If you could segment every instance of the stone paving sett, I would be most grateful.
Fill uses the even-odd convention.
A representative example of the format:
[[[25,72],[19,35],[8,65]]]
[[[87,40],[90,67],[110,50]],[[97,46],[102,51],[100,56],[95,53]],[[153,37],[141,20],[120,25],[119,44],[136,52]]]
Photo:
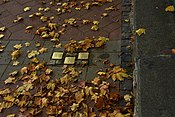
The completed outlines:
[[[62,24],[66,18],[76,18],[92,20],[99,20],[100,22],[99,27],[99,31],[94,31],[90,30],[92,24],[88,25],[82,25],[78,20],[79,27],[68,26],[65,34],[60,36],[60,40],[63,46],[71,40],[69,39],[81,40],[87,37],[97,36],[102,36],[109,37],[110,39],[103,48],[89,50],[89,56],[88,65],[83,68],[79,66],[74,66],[78,69],[82,69],[82,73],[80,76],[79,80],[90,80],[97,76],[96,71],[105,67],[108,67],[108,65],[102,65],[102,61],[108,58],[111,63],[113,63],[116,65],[121,65],[121,59],[120,55],[121,49],[121,16],[122,12],[121,10],[122,4],[122,0],[114,0],[114,2],[103,5],[99,7],[93,7],[89,10],[84,10],[79,11],[73,10],[73,12],[60,15],[59,17],[55,17],[53,21],[59,24]],[[65,51],[63,47],[59,48],[53,48],[53,43],[48,40],[42,40],[38,35],[34,35],[35,31],[38,27],[44,26],[46,25],[36,18],[32,19],[28,18],[28,15],[37,11],[38,8],[45,6],[51,7],[51,11],[44,13],[47,16],[57,16],[57,12],[54,10],[59,7],[53,6],[52,8],[49,4],[43,5],[38,1],[34,0],[14,0],[8,3],[2,4],[0,0],[0,26],[6,26],[8,29],[4,32],[5,36],[2,41],[2,44],[7,46],[6,47],[3,53],[0,53],[0,67],[4,67],[0,73],[1,77],[0,82],[7,78],[8,74],[14,70],[19,70],[23,66],[28,64],[29,60],[25,54],[18,59],[21,64],[16,67],[12,66],[12,62],[11,60],[10,53],[14,50],[13,46],[20,43],[23,45],[22,52],[27,54],[27,50],[39,49],[34,45],[38,40],[41,44],[41,46],[48,48],[48,52],[37,56],[41,60],[43,60],[47,62],[51,62],[51,58],[53,52],[58,51],[64,52]],[[52,61],[54,64],[48,66],[54,70],[53,77],[55,79],[62,76],[62,68],[61,70],[62,65],[59,64],[55,65],[56,61]],[[115,81],[118,91],[121,87],[123,90],[127,89],[131,89],[131,85],[124,84],[131,81],[125,81],[121,84]],[[105,12],[105,8],[109,7],[112,5],[118,10],[114,11],[110,11],[108,16],[101,19],[101,14]],[[24,17],[24,20],[18,23],[13,23],[13,21],[17,15]],[[12,111],[13,113],[17,109],[13,108],[9,110],[7,110],[3,113],[0,113],[0,116],[4,117]],[[35,26],[30,33],[25,33],[25,27],[29,25]],[[23,12],[23,8],[27,6],[31,6],[32,10],[27,12]],[[24,43],[29,42],[32,44],[28,47],[24,47]],[[61,63],[65,62],[62,59]],[[41,115],[43,117],[47,115]],[[7,58],[7,54],[9,55]]]

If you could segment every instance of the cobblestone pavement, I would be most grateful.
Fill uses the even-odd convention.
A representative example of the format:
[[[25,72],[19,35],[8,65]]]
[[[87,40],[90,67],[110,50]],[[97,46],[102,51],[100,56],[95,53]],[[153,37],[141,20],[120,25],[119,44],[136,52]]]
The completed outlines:
[[[53,78],[61,77],[62,66],[65,64],[65,57],[75,57],[75,67],[82,70],[81,80],[90,80],[98,75],[95,73],[100,69],[106,68],[110,65],[104,63],[105,60],[108,60],[115,65],[121,65],[122,61],[121,60],[122,49],[126,49],[125,47],[129,45],[130,42],[127,40],[121,40],[123,35],[122,28],[122,0],[113,0],[113,2],[109,2],[101,5],[93,5],[88,9],[75,10],[75,6],[71,8],[71,13],[69,10],[65,13],[58,15],[59,11],[59,4],[55,4],[50,0],[43,1],[37,0],[9,0],[9,2],[5,2],[2,0],[0,2],[0,27],[6,26],[6,30],[0,33],[5,35],[1,40],[1,45],[5,46],[4,51],[0,55],[0,64],[1,68],[0,75],[1,79],[0,80],[2,83],[8,76],[12,71],[17,70],[28,64],[30,60],[27,56],[28,51],[35,50],[39,48],[44,47],[48,49],[47,53],[41,54],[37,56],[40,60],[46,61],[53,70]],[[83,67],[78,63],[82,60],[78,59],[78,55],[81,51],[70,54],[64,50],[64,45],[72,39],[78,41],[85,39],[87,37],[91,38],[94,37],[98,37],[100,36],[109,38],[109,40],[104,47],[96,49],[92,49],[88,50],[89,57],[85,61],[89,63]],[[54,16],[53,22],[59,24],[59,28],[58,31],[61,31],[59,38],[59,42],[63,45],[59,48],[54,47],[55,43],[51,42],[50,39],[41,39],[40,35],[36,35],[36,30],[41,27],[46,26],[46,22],[42,22],[38,16],[30,18],[29,15],[33,14],[40,12],[44,15],[46,19],[50,18]],[[116,82],[117,88],[123,96],[127,92],[132,91],[132,80],[126,80],[123,82]],[[16,44],[22,44],[23,47],[21,49],[22,54],[17,60],[20,64],[16,66],[13,66],[13,61],[11,58],[11,54]],[[93,23],[83,24],[83,20],[88,20],[91,22],[95,21],[99,21],[98,27],[99,29],[95,31],[91,29],[94,24]],[[63,52],[63,57],[59,60],[54,60],[52,57],[54,52]],[[75,19],[76,23],[69,25],[64,26],[66,19],[70,21],[70,18]],[[0,116],[4,117],[8,114],[16,110],[13,108],[3,112]],[[21,21],[14,23],[14,20],[18,17],[24,18]],[[51,8],[47,11],[38,11],[38,8]],[[26,12],[23,9],[27,7],[31,7],[31,9]],[[26,30],[27,26],[32,26],[32,29]],[[26,42],[30,43],[29,47],[25,46]],[[130,10],[125,8],[126,11],[130,12]],[[36,46],[39,42],[41,46]],[[5,85],[1,85],[2,89]],[[124,18],[127,16],[124,14]],[[108,10],[104,9],[108,8]],[[111,8],[109,7],[114,6]]]

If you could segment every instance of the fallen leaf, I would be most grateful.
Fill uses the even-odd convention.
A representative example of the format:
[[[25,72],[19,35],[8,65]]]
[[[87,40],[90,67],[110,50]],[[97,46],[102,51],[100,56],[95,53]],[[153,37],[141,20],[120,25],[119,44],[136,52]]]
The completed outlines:
[[[26,42],[25,45],[27,47],[31,46],[30,45],[30,42]]]
[[[2,27],[0,27],[0,31],[5,31],[6,29],[6,27],[4,26]]]
[[[40,7],[39,9],[38,7],[38,11],[44,11],[44,8]]]
[[[109,114],[110,117],[125,117],[119,110],[114,110],[114,112]],[[127,117],[127,116],[126,117]]]
[[[7,89],[0,90],[0,95],[5,95],[10,93],[11,92],[9,88],[5,88]]]
[[[25,92],[30,90],[33,89],[33,84],[29,83],[27,83],[17,88],[16,92],[17,90],[17,92],[22,94],[25,93]]]
[[[16,78],[14,77],[9,77],[4,81],[6,85],[7,84],[14,83],[16,82]]]
[[[17,16],[17,19],[16,19],[12,22],[17,23],[23,20],[23,17],[19,16]]]
[[[98,72],[97,74],[101,76],[102,75],[106,75],[106,72]]]
[[[42,100],[41,106],[42,108],[46,106],[47,108],[48,100],[48,99],[44,97],[45,98],[42,98],[41,102]]]
[[[47,75],[52,73],[52,69],[48,68],[47,68],[45,72]]]
[[[142,36],[140,35],[147,33],[144,31],[147,31],[143,28],[139,28],[141,29],[136,30],[137,35],[140,36]]]
[[[28,73],[28,68],[26,67],[24,67],[20,69],[20,72],[23,76],[23,74]]]
[[[29,59],[36,56],[37,55],[39,55],[39,52],[37,50],[33,50],[28,53],[28,57]]]
[[[123,96],[125,97],[124,98],[126,102],[127,102],[131,101],[132,97],[131,95],[127,94]]]
[[[13,61],[13,66],[16,66],[20,64],[20,62],[18,61]]]
[[[32,58],[30,61],[34,63],[39,63],[39,59],[35,57],[36,58]]]
[[[94,26],[95,25],[99,25],[100,22],[98,21],[93,21]]]
[[[52,30],[56,30],[58,28],[58,24],[56,23],[48,23],[48,27]]]
[[[48,51],[48,48],[45,48],[43,47],[41,48],[37,51],[41,54],[42,54]]]
[[[174,12],[175,10],[174,6],[172,5],[168,6],[165,8],[166,13],[167,12]]]
[[[99,36],[98,40],[103,41],[101,42],[105,43],[110,40],[109,39],[109,38],[104,37],[100,36]]]
[[[85,9],[89,9],[91,4],[89,3],[87,3],[84,5]]]
[[[102,18],[108,16],[108,14],[106,13],[102,13],[101,17],[102,15]]]
[[[117,92],[110,92],[109,95],[109,99],[112,100],[116,101],[117,100],[121,97],[120,96]]]
[[[9,76],[14,76],[18,74],[18,71],[16,70],[14,71],[10,73],[9,72]]]
[[[91,82],[95,85],[99,85],[101,82],[100,78],[96,77],[97,78],[94,78]],[[101,74],[101,73],[100,72],[100,74]],[[103,74],[103,73],[102,72],[102,74]]]
[[[31,7],[25,7],[24,10],[26,12],[31,10]]]
[[[28,26],[24,29],[28,30],[33,28],[33,26]]]
[[[107,11],[114,10],[116,9],[112,6],[109,7],[104,9]]]
[[[99,27],[97,25],[93,25],[91,28],[91,30],[95,31],[99,30]]]
[[[50,9],[51,8],[47,7],[43,10],[46,12],[50,10]]]
[[[83,20],[83,24],[85,25],[91,22],[88,20]]]
[[[10,102],[14,102],[15,98],[13,96],[9,95],[8,94],[5,98],[4,96],[4,100]]]
[[[36,47],[40,47],[41,45],[39,42],[35,44]]]
[[[79,104],[73,103],[72,107],[71,105],[70,107],[73,112],[75,112],[79,106]]]
[[[0,34],[0,38],[1,40],[4,36],[4,34]]]
[[[99,111],[100,110],[104,107],[104,101],[102,97],[100,97],[97,99],[97,103],[95,103],[95,105]]]
[[[48,17],[44,16],[41,16],[40,19],[43,23],[44,22],[48,21]]]
[[[67,23],[71,25],[76,24],[76,19],[72,18],[68,19],[67,20],[66,18],[65,23]]]
[[[79,105],[84,99],[84,91],[82,90],[77,92],[76,91],[75,96],[76,101]]]
[[[22,44],[17,44],[13,46],[14,48],[19,50],[20,49],[22,48]]]
[[[20,50],[16,50],[11,53],[12,59],[13,60],[15,60],[21,55],[21,51]]]
[[[55,88],[55,83],[51,82],[50,81],[47,85],[47,89],[49,90],[50,88],[53,92]]]
[[[5,117],[15,117],[15,114],[10,114]]]
[[[6,46],[0,45],[0,46],[0,52],[3,52],[5,47]]]

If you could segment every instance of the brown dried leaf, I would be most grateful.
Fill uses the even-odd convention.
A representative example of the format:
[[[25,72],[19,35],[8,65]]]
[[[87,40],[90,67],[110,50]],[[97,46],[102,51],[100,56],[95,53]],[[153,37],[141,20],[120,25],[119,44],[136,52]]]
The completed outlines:
[[[79,105],[84,99],[84,91],[82,90],[77,92],[76,91],[75,96],[76,101]]]
[[[94,85],[98,85],[102,82],[101,81],[99,77],[97,77],[95,78],[91,81]]]
[[[97,103],[95,103],[96,108],[99,110],[101,110],[104,106],[104,104],[105,106],[104,101],[102,97],[100,97],[97,99]]]

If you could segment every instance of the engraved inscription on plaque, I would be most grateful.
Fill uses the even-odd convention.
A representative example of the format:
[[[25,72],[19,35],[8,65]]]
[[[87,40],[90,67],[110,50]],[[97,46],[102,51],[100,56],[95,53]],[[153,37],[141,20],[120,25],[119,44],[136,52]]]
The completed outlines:
[[[78,59],[83,59],[84,60],[89,58],[89,53],[87,52],[82,52],[78,54]]]
[[[52,59],[56,60],[64,58],[63,57],[63,52],[54,52],[52,56]]]
[[[73,57],[66,57],[64,61],[64,64],[74,64],[75,63],[75,59],[77,58]]]

